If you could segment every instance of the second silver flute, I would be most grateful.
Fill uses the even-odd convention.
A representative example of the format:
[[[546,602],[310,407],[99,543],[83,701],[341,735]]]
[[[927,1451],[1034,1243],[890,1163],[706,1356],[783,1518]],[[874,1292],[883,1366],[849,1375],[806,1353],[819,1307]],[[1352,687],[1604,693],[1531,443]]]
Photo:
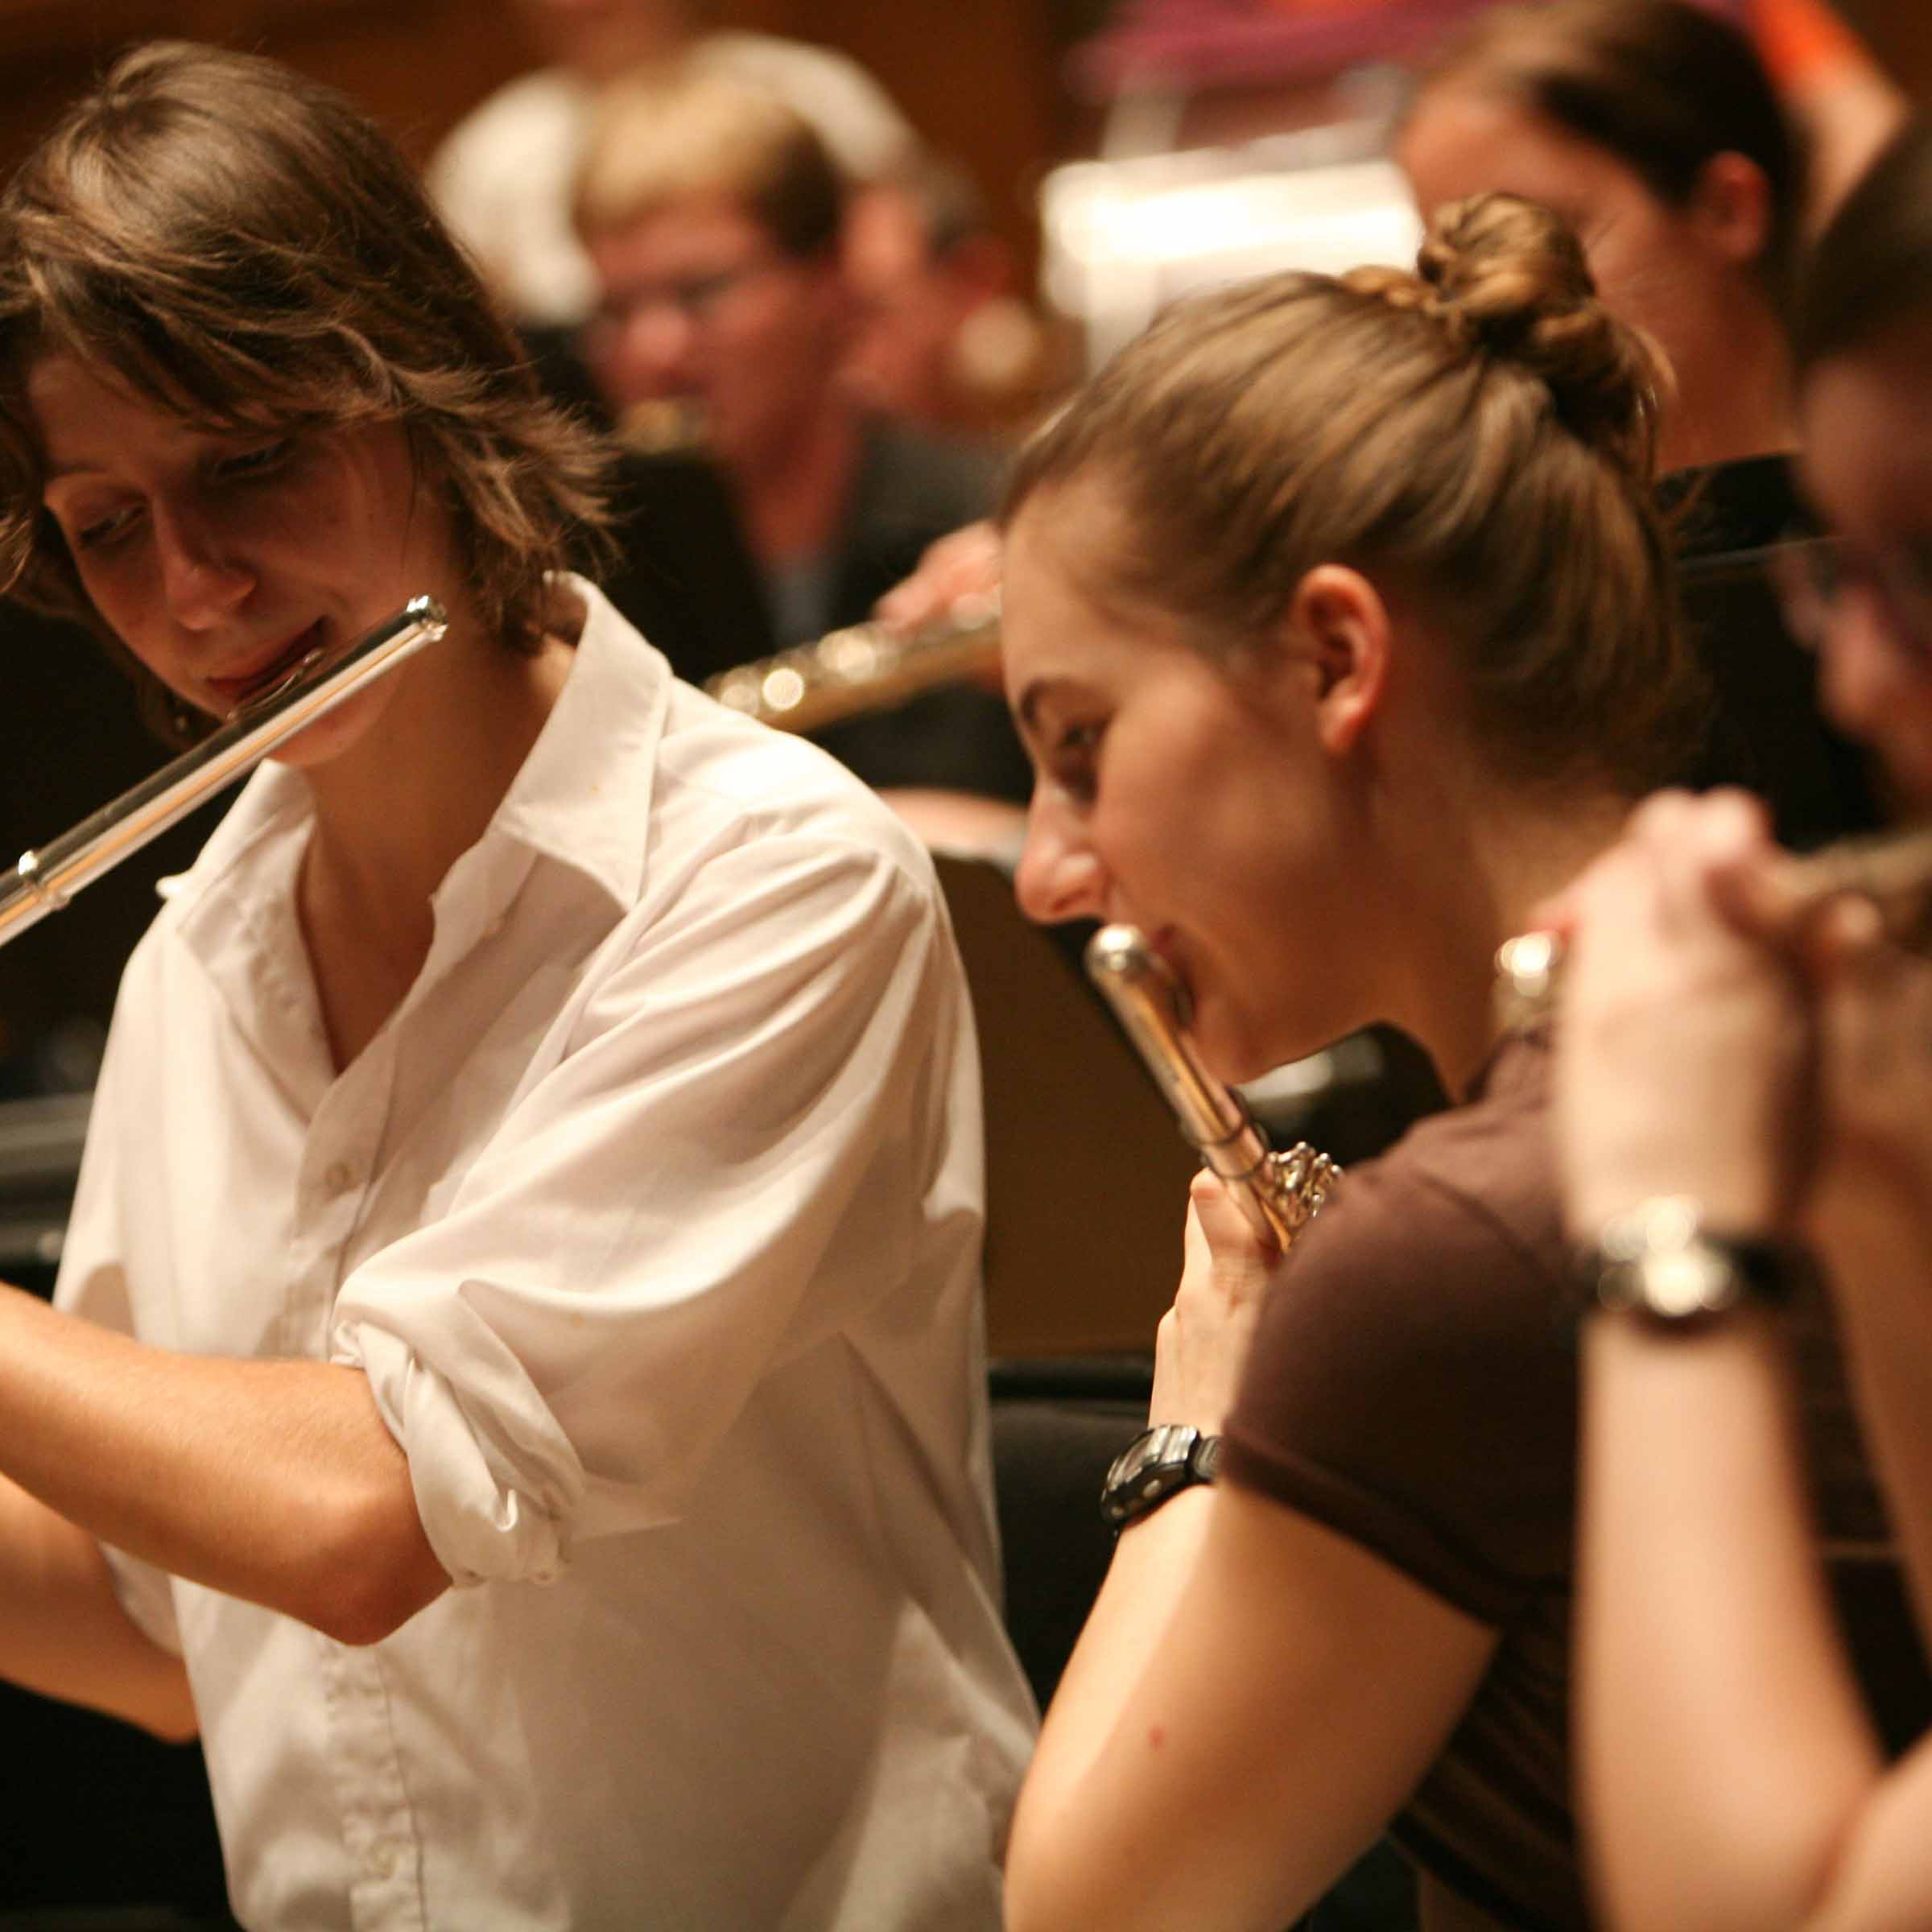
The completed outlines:
[[[43,848],[26,851],[10,872],[0,873],[0,946],[67,904],[72,895],[147,844],[361,687],[386,675],[445,632],[447,621],[441,605],[427,596],[416,597],[324,669],[299,667],[290,683],[242,708],[205,740]]]
[[[1321,1208],[1342,1178],[1342,1169],[1304,1141],[1277,1153],[1240,1095],[1206,1070],[1186,1034],[1186,991],[1137,927],[1118,923],[1103,927],[1089,941],[1084,957],[1089,976],[1105,997],[1173,1108],[1186,1137],[1199,1152],[1204,1165],[1221,1179],[1257,1232],[1285,1252]]]

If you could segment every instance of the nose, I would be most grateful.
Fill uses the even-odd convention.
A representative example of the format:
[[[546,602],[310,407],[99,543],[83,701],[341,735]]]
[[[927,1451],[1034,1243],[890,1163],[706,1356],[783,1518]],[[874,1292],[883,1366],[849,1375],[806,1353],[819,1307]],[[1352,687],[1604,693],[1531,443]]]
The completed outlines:
[[[254,572],[233,555],[222,541],[217,526],[196,512],[162,506],[155,511],[155,540],[164,592],[171,613],[185,628],[195,630],[212,629],[232,613],[252,591],[256,580]]]
[[[1015,896],[1024,914],[1036,923],[1051,924],[1082,916],[1104,917],[1106,877],[1101,862],[1088,840],[1080,819],[1056,786],[1044,779],[1036,786],[1029,809],[1025,842],[1015,876]]]
[[[687,378],[695,330],[690,316],[674,301],[660,298],[640,302],[626,317],[613,355],[614,387],[619,407],[664,398]]]

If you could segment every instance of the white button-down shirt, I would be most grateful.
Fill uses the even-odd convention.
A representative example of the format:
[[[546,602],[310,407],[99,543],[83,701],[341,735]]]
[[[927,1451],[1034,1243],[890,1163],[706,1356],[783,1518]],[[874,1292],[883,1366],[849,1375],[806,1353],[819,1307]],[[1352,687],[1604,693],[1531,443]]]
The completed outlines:
[[[375,1647],[345,1648],[296,1621],[115,1558],[125,1601],[190,1667],[238,1914],[252,1927],[984,1929],[998,1922],[997,1857],[1032,1717],[999,1617],[976,1277],[981,1216],[976,1065],[961,976],[926,855],[872,797],[815,749],[737,719],[686,687],[592,592],[576,665],[539,742],[486,832],[438,890],[431,954],[407,999],[353,1065],[333,1072],[293,907],[292,884],[311,818],[306,782],[279,767],[259,772],[134,956],[117,1010],[58,1292],[62,1304],[171,1348],[360,1364],[407,1457],[426,1533],[458,1587]]]

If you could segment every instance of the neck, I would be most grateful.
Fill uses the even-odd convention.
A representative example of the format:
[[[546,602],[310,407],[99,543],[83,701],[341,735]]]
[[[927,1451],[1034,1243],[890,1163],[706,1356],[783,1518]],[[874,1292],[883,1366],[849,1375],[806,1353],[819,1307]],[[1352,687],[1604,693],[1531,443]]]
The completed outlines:
[[[341,755],[309,774],[316,816],[303,873],[309,903],[326,902],[371,922],[369,930],[427,935],[430,898],[455,860],[480,837],[534,744],[569,668],[568,647],[553,642],[535,657],[512,654],[495,638],[452,633],[397,672],[397,687],[381,716]]]
[[[755,471],[741,470],[735,475],[750,546],[758,562],[767,568],[778,567],[827,549],[838,532],[860,458],[862,438],[858,419],[829,396],[781,447],[774,448]]]
[[[1617,837],[1630,806],[1628,798],[1605,793],[1500,796],[1489,805],[1437,823],[1428,848],[1410,853],[1387,914],[1397,925],[1382,955],[1395,964],[1389,1017],[1428,1050],[1451,1096],[1465,1092],[1496,1043],[1492,962],[1503,941],[1537,925],[1539,908]]]
[[[1681,347],[1675,357],[1680,396],[1697,398],[1695,406],[1674,402],[1666,415],[1658,452],[1658,469],[1665,473],[1790,451],[1798,442],[1790,405],[1791,373],[1789,348],[1781,327],[1760,300],[1736,299],[1700,334],[1696,347]]]

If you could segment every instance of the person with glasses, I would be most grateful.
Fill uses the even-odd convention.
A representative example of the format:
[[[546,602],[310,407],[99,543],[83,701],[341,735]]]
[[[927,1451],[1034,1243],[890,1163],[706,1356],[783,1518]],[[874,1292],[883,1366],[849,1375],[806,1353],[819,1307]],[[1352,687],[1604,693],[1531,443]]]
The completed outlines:
[[[1601,1901],[1612,1926],[1863,1931],[1932,1923],[1932,1758],[1887,1729],[1859,1695],[1809,1541],[1814,1495],[1798,1468],[1794,1423],[1806,1325],[1823,1282],[1926,1629],[1932,1632],[1932,963],[1926,956],[1924,849],[1905,844],[1907,889],[1823,892],[1772,844],[1761,812],[1736,794],[1699,800],[1671,794],[1646,804],[1624,840],[1546,912],[1568,935],[1555,1078],[1567,1225],[1579,1247],[1585,1396],[1580,1724],[1585,1802]],[[1840,724],[1872,745],[1908,820],[1932,812],[1932,127],[1909,126],[1843,204],[1810,264],[1796,322],[1802,478],[1838,540],[1804,553],[1794,606],[1819,654],[1823,697]]]
[[[860,316],[842,258],[847,188],[819,138],[778,97],[688,64],[640,72],[613,83],[600,98],[576,188],[576,219],[598,281],[597,307],[584,337],[585,357],[606,402],[634,441],[695,441],[723,477],[757,573],[768,622],[766,635],[729,641],[724,662],[679,666],[696,678],[862,620],[935,537],[986,513],[997,467],[990,450],[902,426],[866,411],[843,377]],[[892,712],[836,723],[813,735],[874,786],[938,788],[1023,800],[1029,774],[1003,706],[991,692],[969,686],[927,694]],[[649,547],[653,534],[646,517],[629,540]]]

